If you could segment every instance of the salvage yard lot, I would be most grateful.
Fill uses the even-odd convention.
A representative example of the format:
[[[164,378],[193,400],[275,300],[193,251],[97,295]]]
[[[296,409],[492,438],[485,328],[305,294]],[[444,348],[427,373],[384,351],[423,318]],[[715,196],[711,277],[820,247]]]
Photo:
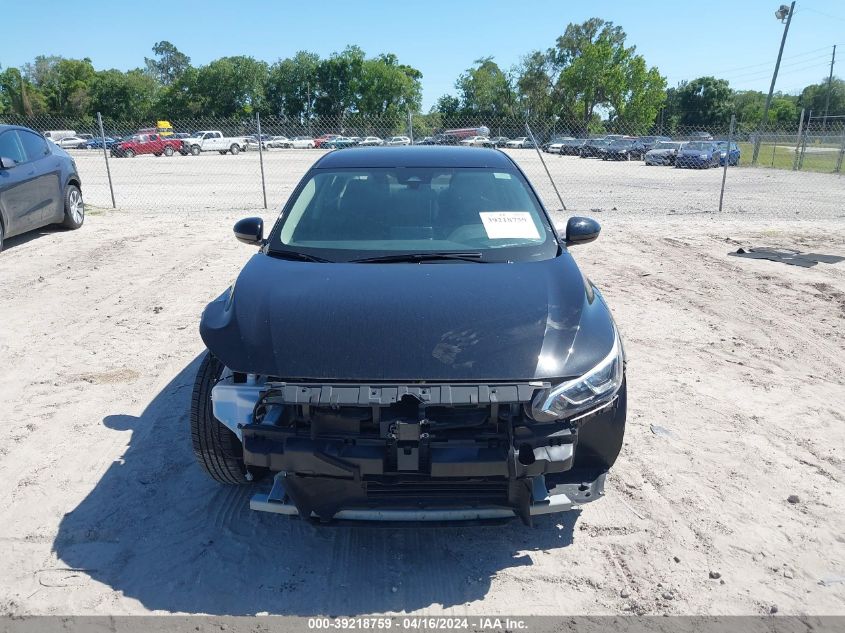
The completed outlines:
[[[235,156],[206,153],[200,156],[141,157],[110,160],[118,207],[181,211],[217,209],[245,210],[263,208],[259,157],[258,152],[252,151]],[[609,211],[615,208],[623,212],[696,212],[717,210],[723,169],[674,169],[670,167],[645,166],[642,161],[620,162],[545,154],[545,159],[568,208],[583,211]],[[845,198],[845,178],[837,175],[739,167],[729,169],[724,210],[767,217],[826,217],[845,214],[842,203]],[[302,175],[324,150],[269,150],[264,154],[268,207],[277,209],[287,198]],[[111,207],[104,160],[101,151],[71,151],[77,161],[87,202],[101,207]],[[560,207],[535,150],[506,150],[517,161],[540,192],[549,208]],[[390,152],[394,149],[386,146],[378,151]]]
[[[517,523],[490,527],[322,528],[248,510],[249,490],[221,488],[204,477],[191,454],[187,418],[191,389],[202,346],[197,330],[201,308],[228,285],[254,249],[235,242],[230,229],[242,210],[261,206],[253,155],[125,159],[112,161],[113,174],[140,196],[118,210],[98,210],[78,232],[45,230],[9,240],[0,260],[0,499],[5,519],[0,524],[0,607],[11,614],[119,614],[157,611],[226,614],[357,614],[383,612],[518,614],[603,613],[762,614],[777,606],[779,614],[845,614],[845,263],[804,268],[726,256],[740,245],[768,245],[845,256],[842,180],[805,174],[794,181],[812,204],[801,208],[766,189],[773,171],[739,169],[728,175],[733,214],[689,213],[714,209],[721,171],[696,172],[554,157],[547,159],[571,208],[592,213],[604,226],[597,243],[572,250],[582,269],[605,292],[621,329],[629,360],[629,419],[625,447],[609,478],[606,498],[567,515],[541,518],[532,529]],[[270,205],[278,206],[317,152],[267,152]],[[77,157],[87,191],[98,190],[94,153]],[[514,152],[546,194],[535,152]],[[184,175],[196,170],[208,187],[200,193]]]

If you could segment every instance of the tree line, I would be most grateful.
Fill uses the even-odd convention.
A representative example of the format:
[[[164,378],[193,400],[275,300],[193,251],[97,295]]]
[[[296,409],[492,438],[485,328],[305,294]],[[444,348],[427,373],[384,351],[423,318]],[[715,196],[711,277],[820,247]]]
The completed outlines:
[[[356,45],[324,58],[305,50],[271,64],[248,56],[228,56],[197,67],[169,41],[157,42],[141,67],[128,71],[95,69],[90,59],[69,59],[58,56],[41,56],[19,68],[0,68],[0,114],[61,116],[82,121],[90,120],[97,111],[114,120],[141,121],[203,117],[236,118],[259,114],[304,122],[321,119],[376,118],[399,120],[409,113],[421,114],[422,73],[390,53],[370,57]],[[761,119],[766,95],[759,91],[734,91],[726,80],[707,75],[668,88],[666,78],[628,43],[623,28],[594,17],[580,24],[570,24],[549,49],[528,52],[514,68],[503,69],[490,57],[480,58],[456,79],[454,94],[443,95],[431,109],[431,122],[449,127],[472,121],[477,125],[516,120],[561,121],[557,129],[574,132],[617,131],[640,134],[658,130],[669,133],[682,128],[722,128],[735,113],[741,129],[755,129]],[[829,94],[826,80],[806,87],[799,95],[775,94],[769,114],[770,127],[794,127],[802,107],[821,114],[828,98],[830,114],[845,114],[845,82],[836,78]]]

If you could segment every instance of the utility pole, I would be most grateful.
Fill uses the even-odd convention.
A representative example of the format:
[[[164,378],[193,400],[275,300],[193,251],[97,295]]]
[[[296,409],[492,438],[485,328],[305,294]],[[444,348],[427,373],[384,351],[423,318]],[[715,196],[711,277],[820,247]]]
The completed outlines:
[[[752,161],[752,165],[756,166],[759,154],[761,139],[767,123],[768,114],[775,86],[784,47],[793,14],[794,14],[795,1],[793,0],[789,8],[783,4],[775,14],[777,18],[782,21],[786,18],[784,30],[768,95],[766,100],[763,114],[755,141]]]
[[[826,124],[828,115],[832,86],[832,78],[834,65],[835,61],[836,45],[834,45],[833,48],[828,84],[823,122],[823,132],[826,131]]]

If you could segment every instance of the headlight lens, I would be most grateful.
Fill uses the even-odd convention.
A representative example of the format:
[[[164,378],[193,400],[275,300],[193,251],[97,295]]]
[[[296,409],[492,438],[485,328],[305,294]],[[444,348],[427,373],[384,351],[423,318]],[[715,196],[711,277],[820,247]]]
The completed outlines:
[[[563,383],[538,394],[532,402],[530,417],[539,422],[544,422],[571,417],[576,414],[595,408],[612,400],[622,384],[624,357],[618,333],[614,328],[614,344],[608,355],[589,371],[580,377]]]

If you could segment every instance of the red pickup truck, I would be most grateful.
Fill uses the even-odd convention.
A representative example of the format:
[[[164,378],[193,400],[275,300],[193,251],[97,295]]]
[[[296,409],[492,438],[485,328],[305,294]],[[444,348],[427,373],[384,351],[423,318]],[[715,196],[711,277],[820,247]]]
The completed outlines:
[[[163,137],[158,134],[138,134],[126,140],[113,144],[111,148],[111,155],[115,157],[132,157],[142,154],[152,154],[156,156],[171,156],[177,152],[187,156],[189,150],[183,146],[182,140],[169,137]]]

